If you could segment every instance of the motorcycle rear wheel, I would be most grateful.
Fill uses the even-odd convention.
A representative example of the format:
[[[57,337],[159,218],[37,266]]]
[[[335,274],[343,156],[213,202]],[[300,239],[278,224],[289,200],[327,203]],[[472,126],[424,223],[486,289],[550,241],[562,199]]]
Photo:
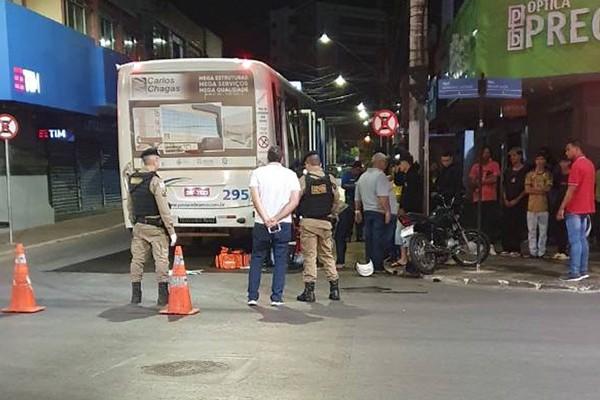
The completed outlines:
[[[434,272],[436,264],[436,254],[432,250],[428,238],[422,233],[415,233],[410,239],[408,248],[410,259],[416,266],[421,273],[427,275],[431,274]]]

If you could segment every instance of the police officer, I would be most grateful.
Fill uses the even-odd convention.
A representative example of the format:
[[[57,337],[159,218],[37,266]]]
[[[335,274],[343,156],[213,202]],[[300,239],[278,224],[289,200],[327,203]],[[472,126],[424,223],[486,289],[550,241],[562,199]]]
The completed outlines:
[[[131,303],[136,304],[141,303],[141,283],[145,261],[152,255],[155,262],[155,272],[158,285],[158,296],[157,305],[165,306],[168,302],[169,238],[171,247],[175,245],[177,238],[173,225],[167,198],[167,194],[165,185],[156,172],[160,165],[160,158],[157,149],[152,148],[144,151],[141,155],[144,165],[142,169],[135,172],[129,177],[129,190],[127,202],[130,220],[134,226],[131,247],[132,258],[130,268],[132,287],[132,296]]]
[[[308,302],[314,302],[316,299],[314,291],[317,277],[317,259],[323,264],[327,278],[330,284],[330,291],[329,300],[340,300],[339,287],[339,279],[333,254],[332,219],[336,217],[340,207],[339,193],[334,178],[325,174],[321,166],[321,161],[317,152],[310,152],[304,157],[304,162],[307,173],[300,178],[301,196],[298,211],[302,218],[300,224],[300,234],[301,250],[304,260],[303,280],[305,285],[304,292],[297,297],[297,301]]]

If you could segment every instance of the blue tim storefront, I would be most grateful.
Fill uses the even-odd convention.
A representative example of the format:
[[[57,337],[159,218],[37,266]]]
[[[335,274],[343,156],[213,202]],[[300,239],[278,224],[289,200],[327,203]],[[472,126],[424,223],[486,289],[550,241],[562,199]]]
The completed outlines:
[[[32,226],[120,204],[120,191],[118,169],[116,116],[116,65],[127,62],[125,56],[95,45],[93,39],[17,5],[0,0],[0,112],[14,115],[19,120],[20,132],[11,143],[11,167],[17,187],[13,203],[19,204],[22,210],[13,210],[16,229]],[[5,221],[6,200],[0,195],[0,221]],[[4,161],[0,167],[4,173]]]

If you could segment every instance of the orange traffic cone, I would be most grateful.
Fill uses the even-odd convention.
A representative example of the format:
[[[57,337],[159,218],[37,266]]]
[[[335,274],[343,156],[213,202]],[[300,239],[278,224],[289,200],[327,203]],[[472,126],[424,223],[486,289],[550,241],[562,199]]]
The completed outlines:
[[[169,286],[169,303],[167,308],[158,312],[161,314],[190,315],[198,313],[199,309],[193,309],[187,279],[187,275],[184,262],[183,254],[181,246],[177,246],[175,251],[172,274]]]
[[[28,265],[25,257],[23,245],[19,243],[16,248],[16,255],[14,271],[14,276],[11,301],[9,308],[2,309],[2,312],[7,313],[33,313],[41,311],[45,309],[44,307],[36,305],[33,289],[29,276]]]

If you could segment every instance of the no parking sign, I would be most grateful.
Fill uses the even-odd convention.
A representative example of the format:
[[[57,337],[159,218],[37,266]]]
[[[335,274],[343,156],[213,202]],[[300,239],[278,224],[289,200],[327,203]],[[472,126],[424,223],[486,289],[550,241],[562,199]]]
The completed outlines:
[[[9,140],[15,137],[19,130],[19,125],[15,117],[9,114],[0,114],[0,139],[5,140]]]
[[[396,114],[389,110],[386,109],[377,111],[372,121],[371,125],[374,133],[379,136],[387,138],[393,136],[396,132],[399,125],[398,119]]]

